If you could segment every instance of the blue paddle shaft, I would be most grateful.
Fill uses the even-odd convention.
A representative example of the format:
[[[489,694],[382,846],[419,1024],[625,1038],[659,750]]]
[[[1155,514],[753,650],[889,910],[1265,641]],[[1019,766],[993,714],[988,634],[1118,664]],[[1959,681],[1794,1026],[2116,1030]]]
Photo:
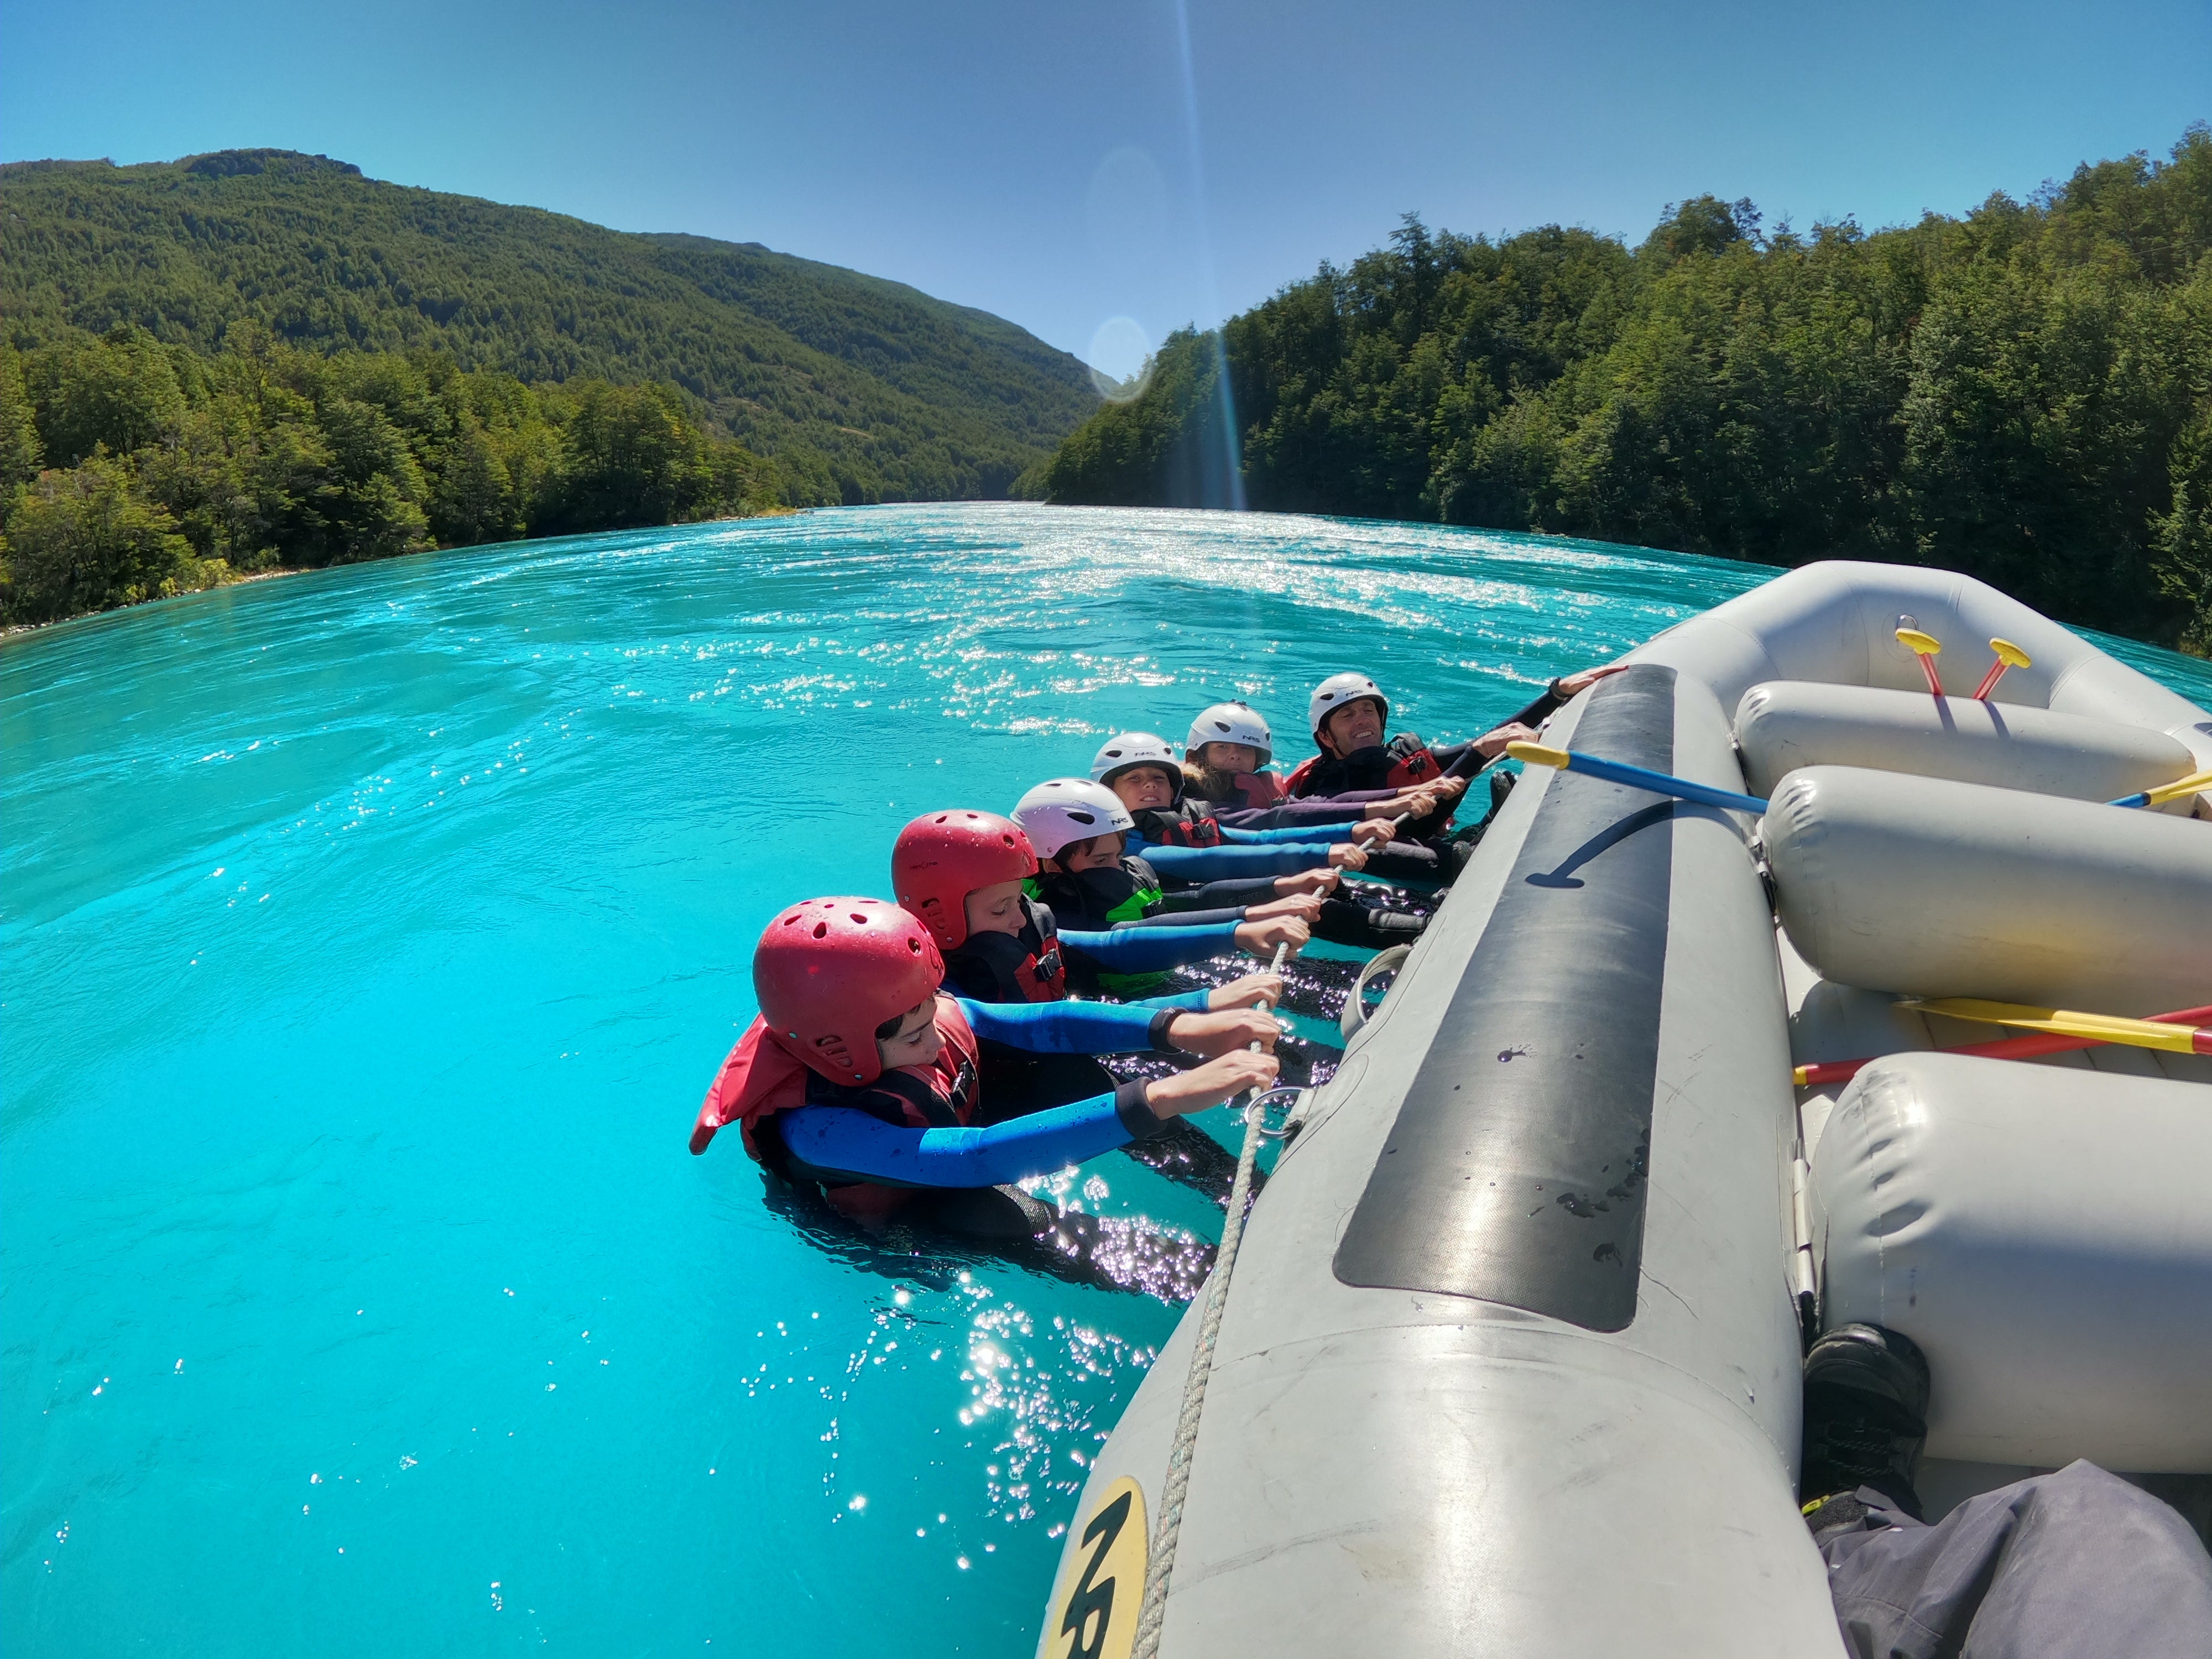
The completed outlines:
[[[1705,785],[1630,764],[1608,761],[1578,751],[1569,750],[1568,769],[1626,786],[1728,810],[1763,815],[1769,805],[1766,800]]]

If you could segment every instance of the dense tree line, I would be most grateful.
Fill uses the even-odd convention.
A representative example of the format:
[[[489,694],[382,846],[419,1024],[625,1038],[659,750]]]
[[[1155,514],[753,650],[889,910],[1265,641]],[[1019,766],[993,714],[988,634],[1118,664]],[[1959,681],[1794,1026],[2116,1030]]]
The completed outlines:
[[[36,622],[185,592],[271,567],[320,566],[455,545],[736,515],[772,509],[794,491],[781,466],[704,429],[675,388],[583,380],[538,387],[430,352],[321,355],[281,344],[252,324],[233,324],[220,351],[204,356],[129,325],[22,352],[0,341],[0,617]]]
[[[1557,226],[1499,240],[1433,233],[1410,215],[1387,247],[1289,287],[1214,334],[1180,333],[1162,347],[1143,395],[1100,410],[1024,481],[1025,491],[1060,501],[1219,505],[1233,464],[1253,507],[1566,533],[1787,564],[1835,556],[1930,563],[1973,573],[2062,617],[2207,652],[2212,645],[2212,138],[2200,124],[2160,163],[2141,155],[2087,166],[2024,204],[1995,194],[1971,214],[1868,234],[1851,222],[1766,231],[1750,202],[1683,202],[1638,246]]]
[[[1097,404],[1084,365],[1001,319],[937,300],[901,284],[746,245],[689,236],[623,234],[557,214],[365,179],[350,164],[280,150],[230,150],[168,163],[27,162],[0,165],[0,317],[19,349],[135,325],[162,341],[209,354],[242,320],[288,343],[319,352],[440,350],[464,368],[499,371],[537,386],[582,379],[675,385],[720,431],[781,462],[813,503],[998,496]]]

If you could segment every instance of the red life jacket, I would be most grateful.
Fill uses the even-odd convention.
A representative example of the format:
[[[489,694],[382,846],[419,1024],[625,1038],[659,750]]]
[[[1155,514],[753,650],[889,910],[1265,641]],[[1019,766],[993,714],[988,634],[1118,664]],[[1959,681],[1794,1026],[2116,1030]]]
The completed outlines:
[[[1256,773],[1240,773],[1233,775],[1234,785],[1245,807],[1264,809],[1278,805],[1288,797],[1283,777],[1271,769]]]
[[[757,1018],[727,1056],[696,1121],[690,1148],[702,1153],[719,1128],[737,1121],[746,1152],[756,1162],[771,1165],[778,1160],[765,1153],[757,1132],[775,1114],[810,1103],[845,1106],[915,1127],[969,1126],[980,1111],[981,1090],[979,1043],[956,1000],[940,994],[935,1000],[935,1024],[944,1042],[936,1058],[927,1066],[894,1068],[869,1085],[848,1089],[830,1083],[769,1039],[764,1022]],[[825,1188],[828,1201],[844,1214],[864,1220],[885,1218],[909,1199],[908,1190],[867,1182]]]
[[[1147,841],[1158,844],[1190,848],[1218,847],[1224,843],[1220,826],[1212,815],[1188,799],[1172,808],[1147,809],[1134,815],[1138,830]]]
[[[1420,738],[1414,734],[1407,733],[1391,738],[1382,748],[1393,762],[1379,783],[1346,782],[1333,789],[1319,788],[1316,774],[1324,769],[1346,763],[1340,757],[1325,754],[1313,755],[1294,770],[1287,781],[1287,793],[1293,796],[1338,793],[1348,789],[1379,787],[1405,788],[1442,776],[1443,769]]]

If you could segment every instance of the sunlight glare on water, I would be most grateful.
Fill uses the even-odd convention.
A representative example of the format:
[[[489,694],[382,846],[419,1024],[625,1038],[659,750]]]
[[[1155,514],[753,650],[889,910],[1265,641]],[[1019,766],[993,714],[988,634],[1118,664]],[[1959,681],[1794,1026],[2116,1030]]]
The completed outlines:
[[[1006,809],[1029,783],[1083,769],[1103,734],[1135,725],[1180,738],[1201,704],[1240,695],[1262,708],[1294,763],[1307,687],[1336,669],[1366,666],[1393,691],[1395,726],[1446,739],[1483,730],[1556,673],[1596,662],[1776,573],[1639,550],[1401,525],[994,506],[862,509],[422,556],[251,585],[40,631],[0,647],[4,778],[4,1554],[0,1637],[13,1655],[436,1655],[501,1651],[1027,1654],[1086,1461],[1175,1321],[1161,1305],[988,1266],[938,1272],[823,1249],[769,1210],[733,1136],[687,1157],[691,1115],[750,1007],[750,944],[778,908],[817,892],[886,892],[890,843],[908,817],[948,805]],[[1115,1154],[1053,1185],[1066,1202],[1213,1234],[1204,1203]],[[2191,665],[2137,647],[2134,659],[2203,698]]]

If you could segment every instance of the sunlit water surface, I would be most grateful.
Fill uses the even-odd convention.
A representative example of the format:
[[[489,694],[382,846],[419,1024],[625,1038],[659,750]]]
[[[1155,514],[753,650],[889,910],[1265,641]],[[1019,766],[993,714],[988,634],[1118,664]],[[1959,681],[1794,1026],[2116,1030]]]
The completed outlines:
[[[4,750],[4,1549],[0,1637],[10,1655],[1027,1653],[1085,1463],[1175,1320],[1160,1304],[978,1266],[967,1280],[830,1254],[773,1213],[733,1141],[689,1158],[685,1132],[715,1064],[750,1014],[750,945],[784,902],[822,891],[885,891],[890,842],[910,815],[950,804],[1006,808],[1029,782],[1083,768],[1103,734],[1133,725],[1179,736],[1199,705],[1240,695],[1267,711],[1293,760],[1305,689],[1329,671],[1367,665],[1394,691],[1398,726],[1463,737],[1510,713],[1552,675],[1607,657],[1776,574],[1762,568],[1561,540],[1308,519],[970,507],[864,509],[414,558],[240,587],[20,636],[0,647]],[[1058,1188],[1097,1211],[1213,1231],[1194,1196],[1110,1155]],[[2210,702],[2203,666],[2132,647],[2130,659]]]

